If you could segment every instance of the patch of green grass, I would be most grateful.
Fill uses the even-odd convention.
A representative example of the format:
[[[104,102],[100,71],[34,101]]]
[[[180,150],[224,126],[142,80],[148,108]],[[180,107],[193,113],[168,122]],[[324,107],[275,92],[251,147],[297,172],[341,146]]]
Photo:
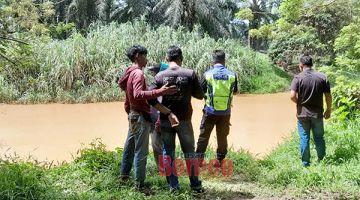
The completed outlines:
[[[335,193],[347,196],[354,196],[359,197],[360,193],[360,186],[359,182],[360,176],[360,162],[359,158],[360,136],[360,120],[356,119],[347,122],[335,123],[326,126],[325,137],[327,149],[327,155],[323,161],[318,164],[314,145],[311,146],[312,164],[308,169],[301,166],[298,135],[294,135],[292,139],[280,146],[267,157],[264,161],[272,164],[263,166],[262,172],[259,176],[259,181],[263,184],[276,188],[282,188],[283,190],[290,191],[293,195],[303,197],[307,195],[312,195],[326,193]]]

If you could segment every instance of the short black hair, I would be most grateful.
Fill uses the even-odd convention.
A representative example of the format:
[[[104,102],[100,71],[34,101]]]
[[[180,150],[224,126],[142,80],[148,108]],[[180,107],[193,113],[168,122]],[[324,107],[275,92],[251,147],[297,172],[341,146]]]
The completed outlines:
[[[305,56],[301,56],[300,61],[301,64],[305,65],[310,67],[313,66],[313,62],[312,57],[308,55],[303,55]]]
[[[225,52],[222,50],[216,50],[214,51],[213,52],[213,56],[212,54],[213,58],[213,62],[215,63],[224,62],[225,60]]]
[[[135,61],[135,56],[138,54],[143,55],[147,55],[148,52],[146,48],[140,45],[134,45],[128,49],[126,54],[129,59],[133,62]]]
[[[167,51],[167,57],[169,62],[174,61],[178,59],[181,59],[182,62],[183,57],[181,48],[177,46],[170,46]]]

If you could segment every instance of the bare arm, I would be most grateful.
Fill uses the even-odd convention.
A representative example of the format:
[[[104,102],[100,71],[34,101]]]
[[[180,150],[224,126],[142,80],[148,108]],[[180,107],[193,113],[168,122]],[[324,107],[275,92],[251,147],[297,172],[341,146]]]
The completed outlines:
[[[295,103],[297,103],[298,98],[297,97],[297,93],[293,90],[291,90],[290,97],[291,100]]]
[[[324,114],[324,117],[325,119],[329,119],[331,115],[332,103],[332,97],[331,93],[323,93],[325,94],[326,106],[326,110]]]

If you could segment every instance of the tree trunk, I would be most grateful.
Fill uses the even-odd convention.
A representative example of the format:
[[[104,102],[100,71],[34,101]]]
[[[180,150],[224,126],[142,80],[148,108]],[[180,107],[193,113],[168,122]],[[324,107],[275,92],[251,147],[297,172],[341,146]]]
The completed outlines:
[[[181,20],[182,25],[188,29],[190,31],[192,31],[194,27],[194,20],[196,15],[195,6],[195,1],[193,0],[184,0],[182,1],[184,9],[183,10]]]

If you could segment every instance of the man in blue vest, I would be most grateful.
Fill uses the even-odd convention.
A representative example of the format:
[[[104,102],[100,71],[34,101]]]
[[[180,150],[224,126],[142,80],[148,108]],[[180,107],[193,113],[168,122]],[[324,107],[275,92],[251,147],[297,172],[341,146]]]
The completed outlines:
[[[218,142],[217,154],[218,166],[220,166],[227,153],[227,149],[228,145],[227,141],[227,137],[229,133],[230,125],[230,119],[232,98],[234,93],[238,92],[237,82],[237,78],[235,73],[227,69],[225,65],[225,53],[221,50],[215,50],[213,53],[213,58],[214,66],[204,74],[201,84],[205,95],[205,106],[203,110],[203,115],[200,127],[200,134],[198,139],[196,152],[199,156],[200,160],[204,159],[204,155],[206,151],[211,133],[216,124],[217,144]]]

